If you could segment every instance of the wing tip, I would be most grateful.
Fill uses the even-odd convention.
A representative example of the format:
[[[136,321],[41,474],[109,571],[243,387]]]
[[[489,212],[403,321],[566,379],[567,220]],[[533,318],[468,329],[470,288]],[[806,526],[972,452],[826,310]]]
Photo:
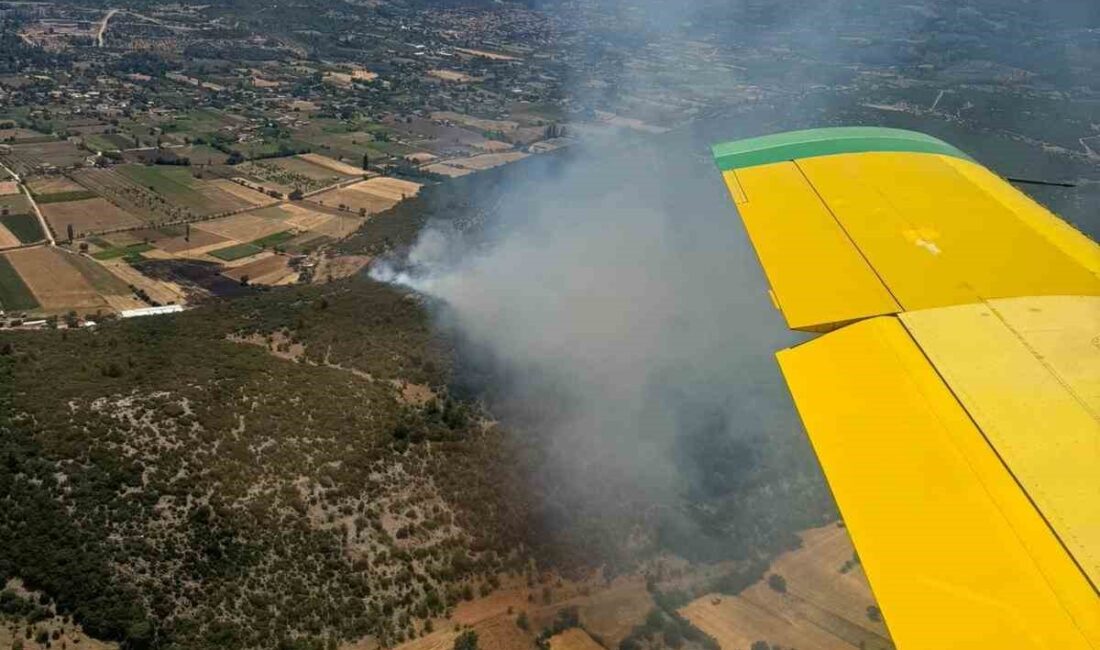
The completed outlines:
[[[953,146],[935,137],[919,132],[892,128],[855,126],[851,127],[829,127],[783,132],[762,136],[725,142],[712,145],[711,151],[718,168],[723,171],[772,163],[833,154],[884,151],[940,154],[970,160],[970,156]]]

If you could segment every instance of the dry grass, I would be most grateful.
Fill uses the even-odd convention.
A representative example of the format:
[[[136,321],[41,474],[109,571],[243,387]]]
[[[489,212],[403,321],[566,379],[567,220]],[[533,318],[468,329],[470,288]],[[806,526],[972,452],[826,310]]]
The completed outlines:
[[[416,196],[422,187],[420,183],[387,177],[377,177],[349,186],[353,189],[396,201]]]
[[[44,246],[8,252],[6,257],[22,278],[40,304],[42,311],[57,313],[73,310],[85,310],[103,308],[108,305],[88,280],[75,267],[59,256],[72,254],[65,253],[56,248]]]
[[[343,188],[321,193],[310,199],[326,206],[332,207],[345,206],[353,212],[357,212],[362,209],[371,214],[386,210],[402,200],[418,194],[422,186],[417,183],[394,178],[378,177],[355,183]]]
[[[142,225],[142,220],[116,206],[105,199],[99,197],[75,201],[41,204],[40,209],[58,237],[65,239],[68,225],[72,225],[74,232],[77,236],[82,234],[114,229],[134,227]]]
[[[330,222],[337,218],[330,214],[313,210],[298,204],[288,203],[278,208],[288,216],[285,222],[287,226],[294,228],[300,231],[321,231]]]
[[[474,173],[473,170],[453,166],[443,163],[437,163],[426,166],[424,169],[429,172],[452,178],[468,175]]]
[[[549,642],[550,646],[550,650],[605,650],[602,646],[595,642],[589,634],[582,629],[578,628],[571,628],[551,637]]]
[[[359,191],[347,187],[321,193],[310,198],[310,200],[326,207],[337,208],[344,205],[349,210],[356,213],[362,208],[367,214],[371,214],[384,211],[395,205],[396,201],[372,194]]]
[[[463,168],[475,171],[481,171],[513,162],[526,158],[529,154],[517,151],[507,151],[509,152],[492,153],[457,159],[447,161],[446,164],[450,166]]]

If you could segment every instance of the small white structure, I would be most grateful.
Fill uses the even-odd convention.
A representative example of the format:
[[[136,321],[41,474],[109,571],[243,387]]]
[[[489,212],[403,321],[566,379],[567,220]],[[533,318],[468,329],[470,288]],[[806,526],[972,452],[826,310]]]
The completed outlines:
[[[182,312],[184,310],[181,305],[175,304],[173,305],[167,305],[134,309],[126,310],[122,310],[119,315],[123,318],[129,318]]]

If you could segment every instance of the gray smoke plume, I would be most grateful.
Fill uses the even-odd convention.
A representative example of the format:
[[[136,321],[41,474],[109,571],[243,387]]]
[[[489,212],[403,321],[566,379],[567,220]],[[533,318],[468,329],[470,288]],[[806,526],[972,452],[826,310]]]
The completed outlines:
[[[776,130],[841,123],[831,98],[767,119],[744,112],[623,147],[599,140],[575,147],[564,163],[522,176],[488,207],[489,219],[473,236],[442,224],[428,227],[404,260],[379,263],[370,270],[375,279],[402,284],[436,300],[439,323],[458,335],[490,365],[492,409],[543,453],[535,481],[545,500],[544,525],[579,525],[599,519],[616,523],[620,544],[647,543],[646,522],[682,528],[681,537],[706,536],[752,544],[773,532],[820,521],[832,507],[774,361],[773,351],[797,342],[771,304],[761,271],[704,143]],[[809,85],[833,80],[811,64],[827,60],[836,76],[855,74],[843,66],[868,60],[879,66],[928,60],[946,68],[967,51],[991,52],[983,42],[939,50],[928,45],[947,40],[938,30],[959,20],[986,21],[983,13],[948,2],[896,7],[890,3],[700,2],[620,3],[620,38],[661,39],[685,30],[684,38],[698,38],[700,26],[712,21],[710,39],[739,38],[770,53],[802,47],[815,58],[767,61],[768,65],[790,66],[780,74],[794,104]],[[623,61],[608,68],[617,96],[632,96],[666,82],[670,98],[686,85],[706,86],[710,69],[685,69],[674,79],[654,79]],[[880,24],[879,44],[839,36]],[[620,54],[610,39],[596,39],[594,59]],[[584,82],[572,89],[580,104],[605,87]],[[1027,26],[990,24],[989,30],[1020,30]]]

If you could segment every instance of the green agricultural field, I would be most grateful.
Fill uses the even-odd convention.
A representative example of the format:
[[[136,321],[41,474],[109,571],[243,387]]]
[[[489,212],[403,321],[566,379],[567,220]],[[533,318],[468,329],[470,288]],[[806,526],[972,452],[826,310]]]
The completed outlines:
[[[134,245],[113,247],[97,252],[92,255],[95,259],[102,260],[107,260],[134,254],[139,254],[146,251],[152,250],[154,246],[147,243],[138,243]]]
[[[87,190],[77,190],[75,191],[67,191],[41,195],[35,193],[35,199],[38,204],[44,204],[75,201],[95,198],[99,195]]]
[[[29,310],[39,307],[38,303],[29,289],[10,262],[4,256],[0,256],[0,309],[5,311],[20,310]]]
[[[265,237],[254,240],[250,242],[252,245],[264,248],[275,246],[294,238],[295,234],[289,230],[272,234]]]
[[[263,249],[253,243],[245,243],[231,246],[210,252],[209,255],[225,261],[232,261],[253,255],[263,251]]]
[[[0,222],[24,244],[36,242],[45,238],[37,217],[31,214],[15,214],[0,217]]]
[[[134,146],[134,142],[126,136],[118,134],[93,134],[85,137],[84,142],[85,146],[93,150],[100,151],[112,151],[126,149]]]
[[[62,255],[63,259],[78,270],[84,278],[88,280],[98,292],[108,295],[128,295],[130,291],[126,283],[103,266],[82,255]]]
[[[134,164],[127,164],[115,168],[119,173],[160,195],[173,203],[200,211],[204,210],[210,201],[192,186],[196,182],[189,167],[181,166],[150,166]]]
[[[342,131],[340,132],[325,132],[309,135],[300,136],[311,144],[314,151],[336,159],[344,158],[350,164],[359,165],[364,154],[369,155],[372,160],[376,159],[380,160],[388,156],[388,152],[382,146],[388,143],[376,141],[370,133],[359,131],[350,132]]]

